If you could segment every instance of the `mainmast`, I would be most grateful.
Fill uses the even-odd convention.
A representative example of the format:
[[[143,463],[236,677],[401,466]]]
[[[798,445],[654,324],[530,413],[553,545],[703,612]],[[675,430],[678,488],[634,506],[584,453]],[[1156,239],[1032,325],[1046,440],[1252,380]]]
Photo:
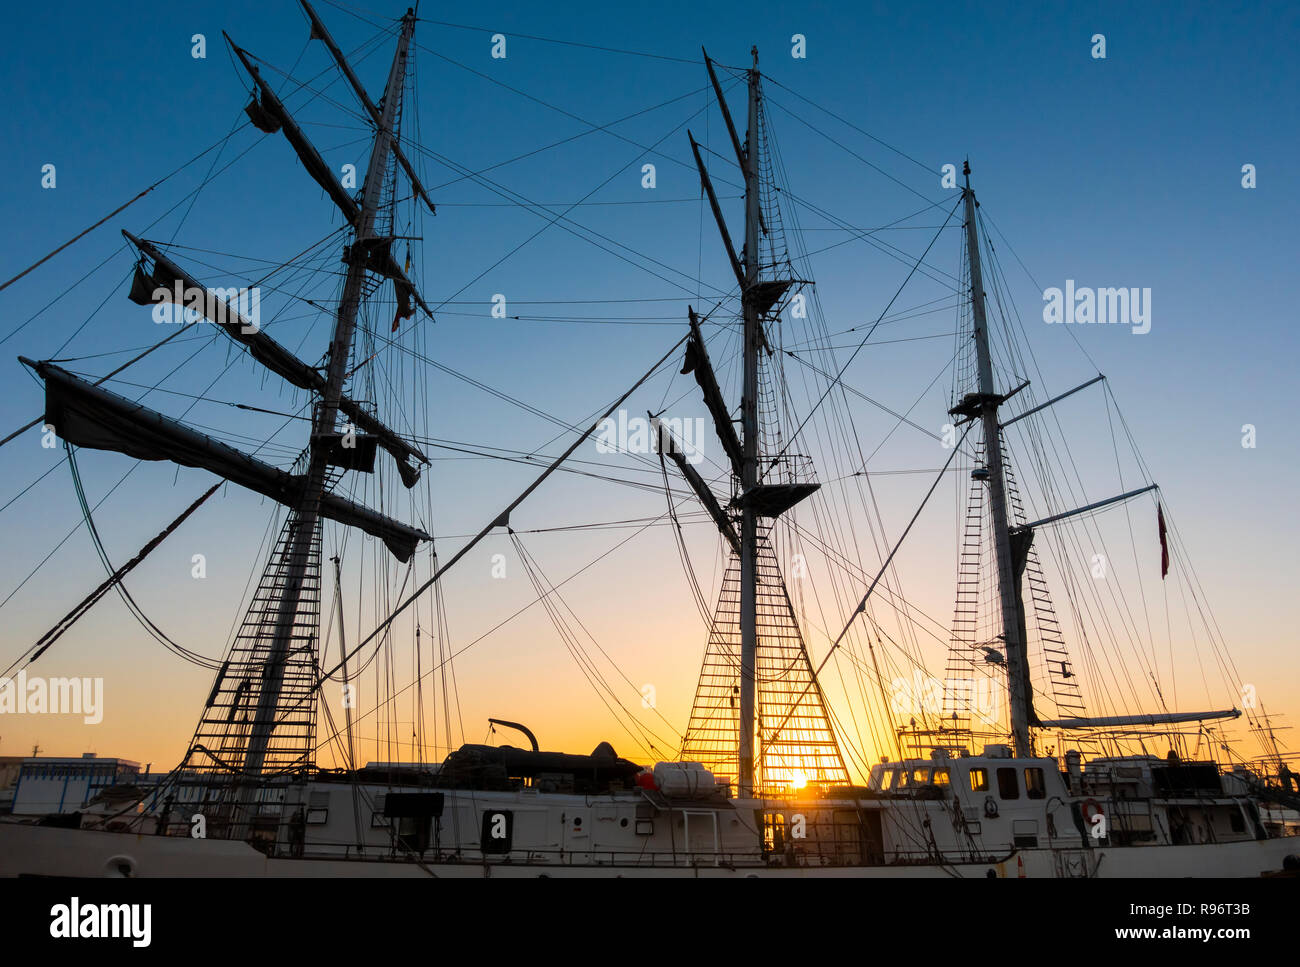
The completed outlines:
[[[742,253],[738,257],[697,142],[689,136],[695,161],[741,295],[743,375],[739,436],[714,372],[697,315],[690,310],[691,333],[683,372],[694,372],[731,468],[732,500],[726,510],[668,438],[660,450],[675,461],[736,556],[725,577],[682,753],[735,773],[739,798],[752,798],[776,784],[777,775],[834,784],[847,783],[847,773],[769,540],[767,524],[819,489],[817,483],[795,480],[794,458],[780,453],[770,459],[761,455],[760,352],[772,353],[764,326],[776,324],[794,280],[774,264],[764,269],[760,259],[760,238],[768,232],[762,209],[761,150],[764,134],[757,49],[746,75],[748,95],[747,132],[742,145],[711,59],[704,59],[745,184],[745,232]]]
[[[405,16],[385,90],[363,188],[361,205],[352,245],[346,249],[347,272],[329,353],[325,388],[315,414],[307,473],[288,543],[288,566],[270,653],[265,665],[244,766],[246,775],[260,774],[274,728],[288,653],[292,643],[293,632],[330,463],[331,446],[336,437],[336,423],[364,285],[374,243],[372,234],[393,145],[393,124],[401,105],[405,81],[407,52],[415,24],[415,15],[410,9]]]
[[[954,411],[982,419],[985,453],[997,570],[997,580],[1007,667],[1012,737],[1017,756],[1031,756],[1033,752],[1029,729],[1032,718],[1025,635],[1018,590],[1020,578],[1013,559],[1012,536],[1008,518],[1006,483],[998,409],[1006,397],[998,394],[995,387],[989,343],[976,216],[977,203],[970,182],[970,167],[967,161],[964,166],[965,186],[963,193],[967,247],[978,374],[978,394],[966,397]]]
[[[759,84],[758,57],[756,47],[753,51],[753,65],[748,74],[748,119],[743,168],[745,187],[745,239],[742,257],[744,272],[742,299],[743,323],[742,466],[741,574],[740,627],[741,631],[740,694],[739,698],[738,797],[751,798],[756,787],[754,750],[757,640],[757,589],[758,509],[754,500],[743,499],[752,495],[758,483],[759,429],[758,414],[758,375],[761,332],[758,308],[754,298],[759,278],[760,195],[759,190]]]

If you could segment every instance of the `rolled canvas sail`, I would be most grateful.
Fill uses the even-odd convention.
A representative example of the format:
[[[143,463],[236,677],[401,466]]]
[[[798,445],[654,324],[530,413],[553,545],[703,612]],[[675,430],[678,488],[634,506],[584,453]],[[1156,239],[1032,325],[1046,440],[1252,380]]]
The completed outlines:
[[[236,308],[223,299],[214,296],[203,300],[200,309],[231,338],[246,347],[252,357],[296,387],[322,394],[327,384],[323,375],[242,316]],[[427,462],[423,453],[346,395],[339,399],[339,409],[360,429],[377,437],[379,443],[395,460],[405,488],[412,488],[420,476],[419,462]],[[132,300],[142,304],[153,304],[152,292],[162,291],[170,302],[178,284],[182,289],[209,291],[190,275],[165,256],[156,246],[125,231],[124,236],[154,260],[152,273],[146,278],[138,265],[132,288]]]
[[[85,448],[116,451],[142,460],[167,461],[211,471],[228,480],[291,507],[297,503],[304,479],[265,463],[237,449],[198,432],[151,409],[93,385],[54,365],[23,360],[46,381],[46,421],[62,439]],[[321,497],[320,514],[332,520],[361,529],[383,541],[396,558],[404,562],[409,560],[419,542],[430,538],[427,534],[337,495],[328,493]]]

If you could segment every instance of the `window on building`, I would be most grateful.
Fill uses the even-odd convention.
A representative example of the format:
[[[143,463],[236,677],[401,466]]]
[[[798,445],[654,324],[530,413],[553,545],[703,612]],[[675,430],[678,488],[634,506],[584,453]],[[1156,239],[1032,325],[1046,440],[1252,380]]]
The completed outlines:
[[[1019,798],[1019,784],[1015,769],[1011,767],[997,768],[998,789],[1000,798],[1007,800],[1014,800]]]

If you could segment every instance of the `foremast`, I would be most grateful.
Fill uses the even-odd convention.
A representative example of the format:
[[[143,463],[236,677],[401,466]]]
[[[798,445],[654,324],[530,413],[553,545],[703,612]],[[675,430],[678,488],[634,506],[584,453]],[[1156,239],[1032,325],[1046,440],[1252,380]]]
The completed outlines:
[[[312,543],[319,518],[320,501],[325,489],[340,403],[371,253],[373,229],[393,145],[393,122],[400,108],[405,84],[407,53],[415,25],[414,12],[409,10],[402,20],[402,26],[388,78],[365,178],[360,211],[352,244],[346,251],[347,271],[329,352],[325,389],[315,414],[309,460],[302,495],[295,510],[290,539],[290,566],[285,581],[270,654],[266,662],[243,771],[251,776],[261,772],[275,724],[283,678]]]

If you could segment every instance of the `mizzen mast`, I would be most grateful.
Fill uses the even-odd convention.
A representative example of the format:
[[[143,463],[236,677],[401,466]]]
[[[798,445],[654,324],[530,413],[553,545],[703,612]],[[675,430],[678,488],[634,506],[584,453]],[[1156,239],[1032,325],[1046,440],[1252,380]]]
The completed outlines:
[[[1024,757],[1034,756],[1031,728],[1078,730],[1150,726],[1238,717],[1236,708],[1184,713],[1167,710],[1158,713],[1092,717],[1086,715],[1078,687],[1053,676],[1049,703],[1054,699],[1059,715],[1048,720],[1037,715],[1029,665],[1025,593],[1023,583],[1027,567],[1031,567],[1031,589],[1038,616],[1038,636],[1045,653],[1054,654],[1064,680],[1072,678],[1064,660],[1065,644],[1051,608],[1032,547],[1036,531],[1159,490],[1153,483],[1069,510],[1052,512],[1038,520],[1026,521],[1011,468],[1007,465],[1003,433],[1008,426],[1033,415],[1104,379],[1101,374],[1007,419],[999,419],[1000,407],[1030,384],[1026,381],[1000,394],[994,380],[977,221],[978,202],[970,185],[970,166],[965,163],[963,199],[977,382],[975,391],[967,393],[948,413],[964,422],[978,420],[982,423],[985,466],[978,473],[988,490],[988,506],[996,564],[996,586],[1008,683],[1010,730],[1016,755]],[[966,617],[969,632],[973,634],[974,620]],[[967,648],[976,642],[962,641]],[[959,614],[962,602],[959,584]]]
[[[963,197],[978,381],[977,392],[967,396],[949,412],[982,422],[996,565],[998,596],[1006,655],[1012,738],[1017,756],[1031,756],[1033,752],[1029,728],[1033,722],[1027,649],[1018,590],[1019,578],[1013,557],[1012,536],[1009,520],[1005,470],[998,409],[1008,397],[998,393],[995,387],[989,340],[976,217],[977,202],[970,184],[970,167],[967,161],[964,166],[965,182]]]

